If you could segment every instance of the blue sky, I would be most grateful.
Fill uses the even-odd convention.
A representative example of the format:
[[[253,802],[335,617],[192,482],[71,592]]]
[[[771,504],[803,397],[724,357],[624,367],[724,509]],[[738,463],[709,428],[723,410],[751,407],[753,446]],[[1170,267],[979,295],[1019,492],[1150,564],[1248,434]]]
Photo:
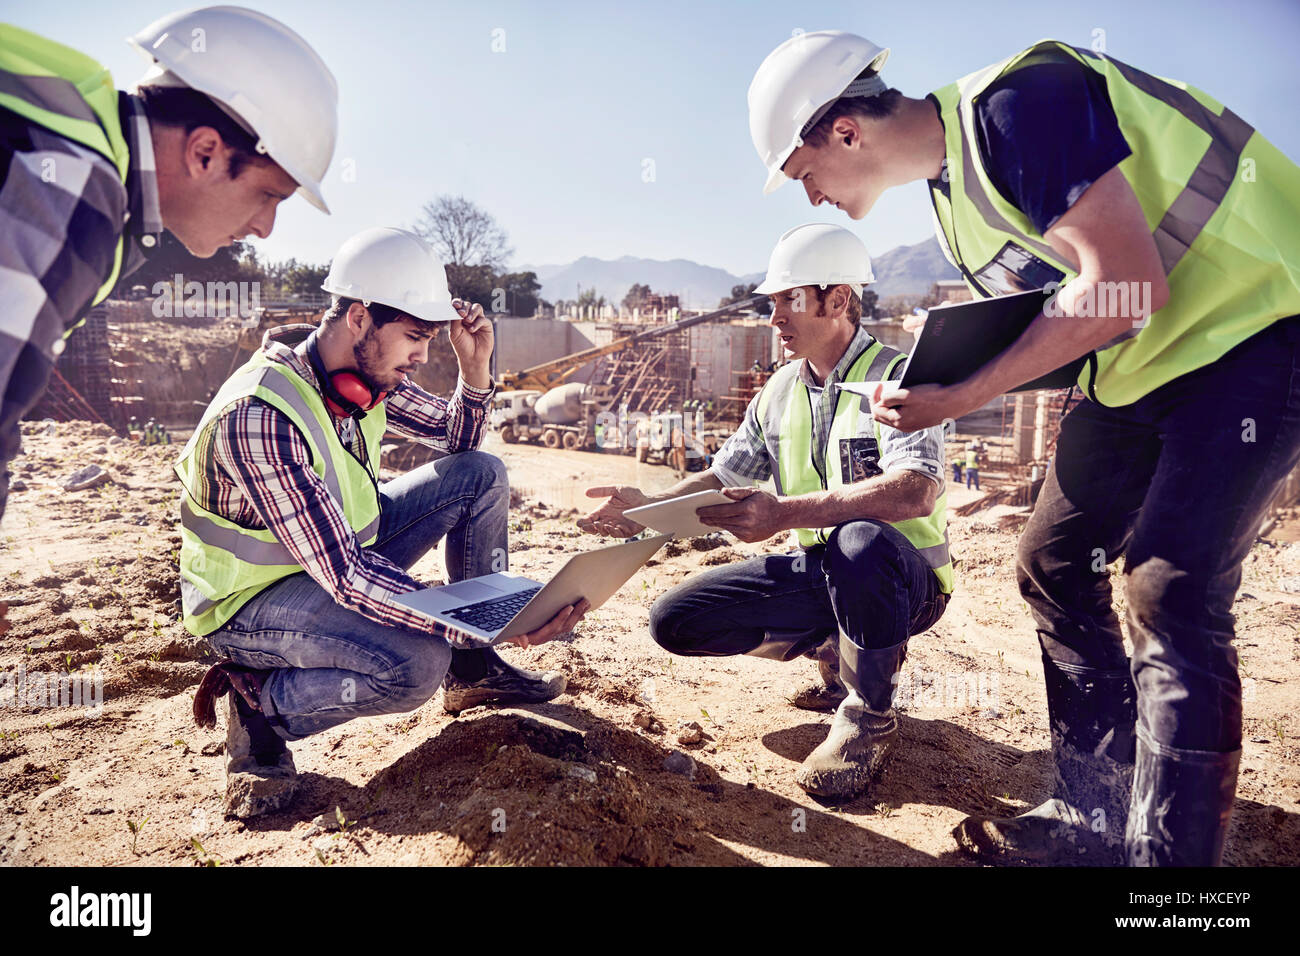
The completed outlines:
[[[564,263],[583,255],[690,259],[740,274],[763,270],[772,245],[788,227],[811,219],[840,223],[856,230],[874,255],[932,233],[924,187],[918,183],[888,192],[865,220],[853,224],[836,210],[816,213],[793,183],[767,198],[760,195],[764,172],[749,138],[744,95],[754,71],[768,51],[796,30],[847,29],[893,49],[884,78],[910,96],[925,93],[1048,36],[1086,47],[1103,31],[1107,53],[1150,72],[1190,82],[1204,89],[1253,124],[1293,159],[1300,157],[1300,75],[1294,47],[1300,32],[1300,5],[1292,0],[1251,0],[1231,5],[1202,2],[964,2],[888,3],[658,2],[654,3],[350,2],[287,0],[249,4],[288,23],[314,45],[338,78],[341,98],[341,137],[324,191],[335,215],[326,218],[297,196],[282,206],[273,236],[257,245],[269,257],[325,262],[348,235],[374,224],[413,224],[422,203],[442,193],[461,193],[491,212],[509,233],[517,263]],[[144,63],[122,38],[175,7],[167,0],[115,0],[111,4],[63,0],[8,10],[6,19],[95,56],[112,70],[120,88],[133,85]],[[342,160],[354,162],[356,182],[339,179]],[[644,182],[645,160],[653,160],[654,182]]]

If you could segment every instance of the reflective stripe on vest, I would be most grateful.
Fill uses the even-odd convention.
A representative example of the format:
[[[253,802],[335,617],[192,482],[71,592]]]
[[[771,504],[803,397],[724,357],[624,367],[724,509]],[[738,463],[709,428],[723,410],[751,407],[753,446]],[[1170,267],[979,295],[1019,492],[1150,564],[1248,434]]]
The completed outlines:
[[[757,411],[778,495],[789,496],[839,488],[845,486],[837,452],[840,440],[859,437],[860,420],[864,414],[870,422],[878,450],[882,445],[879,425],[872,419],[868,398],[840,389],[827,442],[822,474],[818,471],[812,455],[813,435],[811,393],[798,374],[801,362],[796,361],[779,368],[762,388]],[[914,545],[938,577],[941,591],[951,594],[955,582],[946,527],[946,483],[929,515],[890,523]],[[885,381],[906,356],[876,341],[852,362],[843,382]],[[833,528],[795,529],[800,546],[806,548],[826,542]]]
[[[118,112],[118,95],[108,70],[90,57],[38,35],[7,24],[0,24],[0,104],[36,125],[101,154],[114,164],[124,185],[128,179],[129,151]],[[124,238],[119,234],[111,272],[94,296],[92,305],[104,301],[117,282],[123,258]]]
[[[188,629],[202,636],[224,625],[244,604],[270,585],[303,569],[269,529],[247,529],[201,507],[192,495],[203,473],[203,463],[197,460],[199,446],[211,448],[207,433],[231,404],[245,397],[256,397],[287,415],[304,438],[311,455],[311,466],[343,510],[362,547],[375,543],[381,521],[378,489],[371,475],[378,473],[381,441],[386,427],[386,413],[382,404],[362,418],[360,428],[370,468],[362,464],[342,444],[317,389],[285,364],[269,361],[260,351],[220,389],[186,446],[175,469],[184,487],[181,504],[181,561],[183,621]]]
[[[1127,405],[1177,377],[1212,362],[1277,319],[1300,313],[1300,169],[1239,117],[1206,94],[1186,84],[1149,75],[1106,56],[1053,41],[1045,41],[935,92],[945,130],[946,173],[951,199],[932,187],[937,234],[975,294],[994,295],[980,274],[1010,249],[1019,262],[1031,255],[1072,281],[1078,268],[1050,246],[1022,212],[1005,199],[991,181],[975,146],[975,102],[998,77],[1048,57],[1069,56],[1101,76],[1131,154],[1118,165],[1142,206],[1168,280],[1171,298],[1158,313],[1098,348],[1095,374],[1086,366],[1078,381],[1095,399],[1109,405]],[[1112,285],[1097,291],[1111,310],[1144,290]]]

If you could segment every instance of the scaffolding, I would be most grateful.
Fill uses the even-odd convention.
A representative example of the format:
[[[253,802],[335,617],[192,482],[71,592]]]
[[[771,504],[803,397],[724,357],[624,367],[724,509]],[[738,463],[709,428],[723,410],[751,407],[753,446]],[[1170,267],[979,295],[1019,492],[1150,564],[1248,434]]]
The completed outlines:
[[[626,404],[628,411],[649,413],[678,408],[691,397],[692,369],[690,358],[688,331],[684,330],[632,345],[602,358],[590,382],[600,388],[607,408]],[[631,334],[625,330],[618,329],[616,335]]]

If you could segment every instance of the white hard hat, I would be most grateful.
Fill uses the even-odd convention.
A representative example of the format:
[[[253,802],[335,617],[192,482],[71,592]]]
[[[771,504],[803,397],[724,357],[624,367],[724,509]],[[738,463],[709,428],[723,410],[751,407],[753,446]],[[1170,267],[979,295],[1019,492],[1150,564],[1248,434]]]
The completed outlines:
[[[257,152],[267,154],[299,184],[299,192],[318,209],[329,212],[319,187],[333,155],[337,134],[338,90],[334,77],[306,40],[280,22],[256,11],[234,6],[218,6],[173,13],[156,21],[126,40],[155,65],[139,82],[144,86],[171,73],[187,86],[212,98],[258,138]]]
[[[803,286],[815,285],[823,289],[833,285],[848,284],[860,295],[864,284],[874,281],[869,255],[864,244],[858,236],[844,228],[826,223],[807,223],[793,228],[782,235],[772,252],[765,281],[753,291],[760,294],[772,294]]]
[[[327,292],[366,303],[378,303],[389,306],[422,321],[433,322],[459,320],[460,316],[452,306],[444,265],[432,248],[422,238],[411,232],[393,227],[375,227],[360,232],[346,241],[332,260],[330,271],[320,288]]]
[[[794,35],[770,53],[757,70],[748,91],[749,117],[751,136],[759,155],[769,172],[763,193],[771,193],[787,179],[781,168],[794,151],[805,142],[802,137],[823,113],[823,109],[841,96],[862,72],[868,70],[879,71],[891,52],[862,37],[842,31],[817,31]],[[884,90],[877,77],[863,95]]]

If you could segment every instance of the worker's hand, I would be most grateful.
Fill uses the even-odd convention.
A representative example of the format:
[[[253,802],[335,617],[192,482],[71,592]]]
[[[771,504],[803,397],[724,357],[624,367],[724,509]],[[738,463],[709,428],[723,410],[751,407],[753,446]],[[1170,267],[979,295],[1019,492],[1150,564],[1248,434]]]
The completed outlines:
[[[957,419],[982,406],[985,402],[973,396],[962,386],[919,385],[908,389],[899,388],[887,382],[878,385],[869,395],[875,420],[904,432],[911,432],[941,424],[946,419]]]
[[[702,523],[730,532],[742,541],[751,542],[762,541],[785,529],[783,522],[784,512],[780,501],[773,494],[754,488],[723,488],[723,492],[733,503],[708,506],[696,509],[696,513]]]
[[[590,602],[584,597],[578,603],[562,609],[546,624],[533,631],[507,639],[504,643],[514,643],[523,648],[527,648],[545,643],[574,629],[590,608]]]
[[[461,320],[448,323],[449,340],[457,358],[461,373],[468,384],[477,387],[486,387],[490,380],[489,370],[490,360],[494,345],[494,336],[491,321],[487,319],[482,306],[458,298],[452,300],[452,305],[460,316]]]
[[[650,499],[635,486],[602,486],[586,489],[587,497],[608,499],[601,507],[576,522],[579,529],[586,532],[605,536],[630,537],[643,531],[645,527],[623,516],[624,511],[650,503]]]
[[[918,315],[914,314],[905,317],[902,324],[904,331],[913,334],[915,341],[919,342],[927,317],[926,315]]]

